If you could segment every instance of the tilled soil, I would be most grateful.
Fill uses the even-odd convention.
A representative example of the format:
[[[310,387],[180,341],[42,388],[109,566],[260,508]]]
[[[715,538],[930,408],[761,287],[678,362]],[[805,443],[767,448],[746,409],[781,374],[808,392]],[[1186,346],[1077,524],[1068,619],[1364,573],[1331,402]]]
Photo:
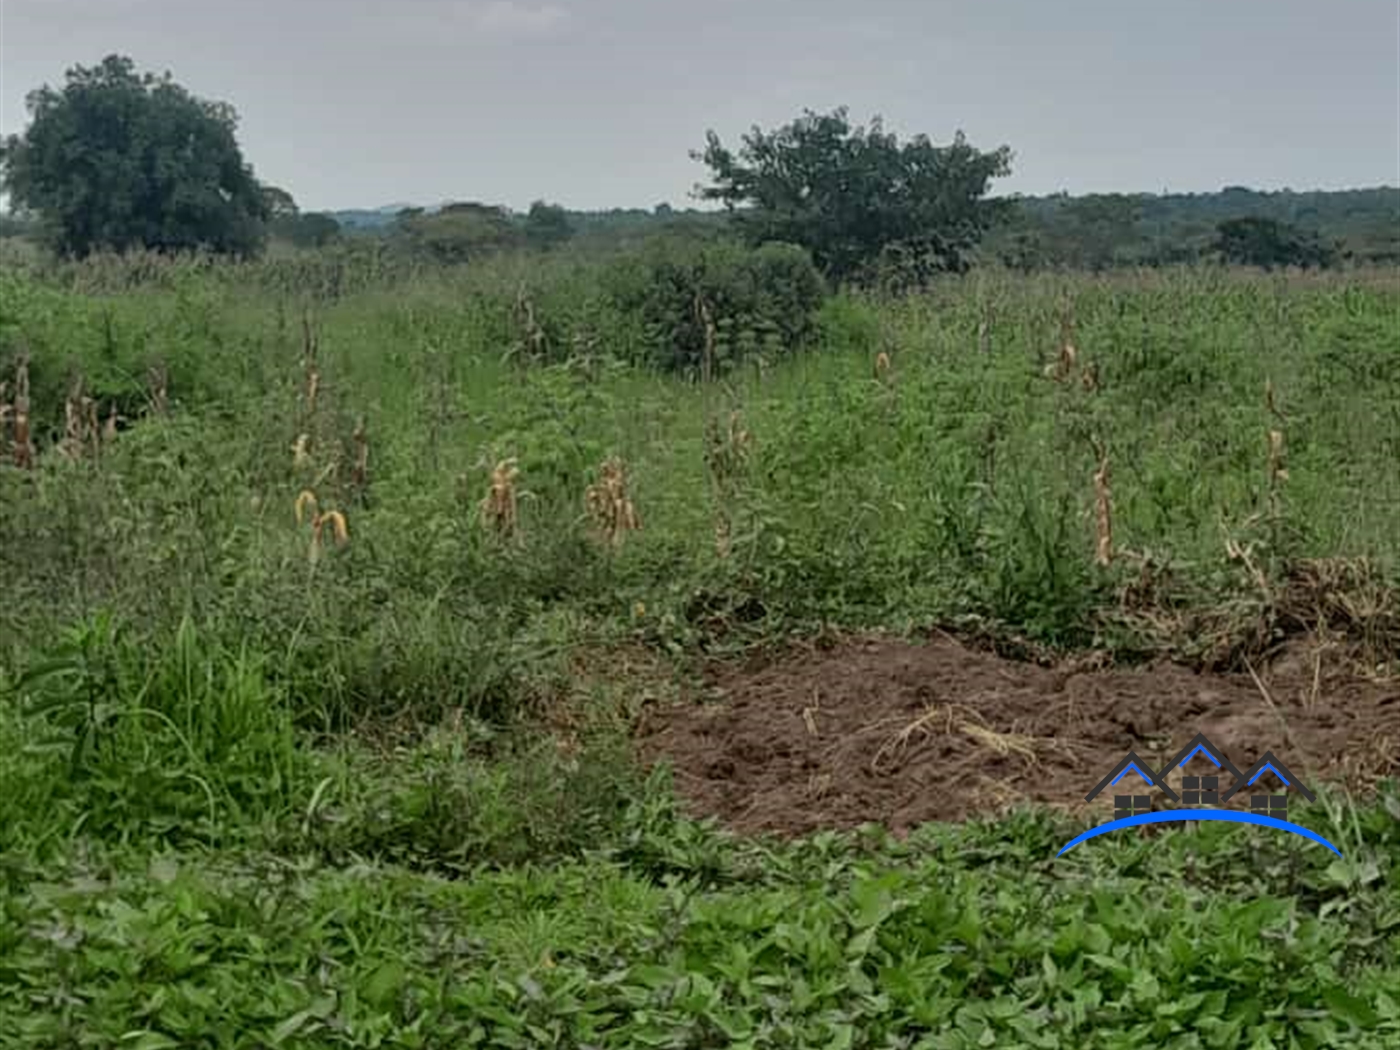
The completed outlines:
[[[1400,775],[1400,682],[1359,678],[1302,645],[1253,674],[1207,675],[1169,664],[1126,670],[1080,670],[1072,664],[1055,669],[1014,662],[941,636],[924,644],[877,638],[843,643],[831,650],[790,654],[758,667],[717,667],[707,677],[713,701],[651,707],[642,723],[638,741],[645,760],[671,762],[677,791],[693,814],[716,817],[734,831],[792,836],[875,821],[899,834],[924,821],[959,821],[1029,802],[1067,809],[1112,809],[1111,791],[1086,804],[1085,797],[1131,749],[1157,771],[1200,732],[1243,771],[1269,750],[1311,789],[1326,780],[1364,789],[1382,777]],[[1244,790],[1230,804],[1249,805]],[[1181,770],[1167,780],[1180,789]]]

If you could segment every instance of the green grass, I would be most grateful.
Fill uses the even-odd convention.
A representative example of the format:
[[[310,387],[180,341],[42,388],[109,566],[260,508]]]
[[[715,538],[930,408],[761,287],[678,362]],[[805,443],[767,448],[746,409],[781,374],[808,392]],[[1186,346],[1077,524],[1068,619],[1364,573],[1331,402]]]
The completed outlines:
[[[1400,901],[1394,881],[1400,802],[1332,800],[1331,836],[1347,860],[1237,826],[1090,843],[1054,858],[1075,829],[1035,813],[1001,824],[921,829],[909,843],[837,835],[790,845],[733,841],[674,814],[667,786],[627,761],[625,731],[646,693],[668,690],[667,676],[618,672],[612,653],[641,650],[683,674],[697,659],[832,625],[902,629],[948,622],[1054,647],[1194,655],[1218,636],[1286,626],[1250,570],[1227,558],[1225,537],[1247,542],[1271,586],[1308,557],[1370,563],[1329,626],[1393,661],[1400,557],[1400,289],[1376,276],[1264,277],[1203,271],[1109,279],[972,277],[917,299],[828,301],[814,352],[786,360],[749,360],[710,390],[636,368],[638,330],[603,304],[585,266],[565,261],[529,275],[510,261],[462,273],[376,273],[369,262],[297,258],[237,269],[95,263],[44,278],[0,273],[0,378],[27,348],[43,445],[60,428],[71,375],[138,417],[148,367],[168,368],[173,413],[136,423],[94,464],[46,455],[32,474],[0,467],[0,1046],[113,1046],[1389,1047],[1400,1039]],[[522,275],[558,323],[615,354],[526,369],[509,364],[511,303]],[[1109,448],[1118,548],[1152,557],[1152,621],[1124,614],[1120,593],[1142,573],[1135,560],[1093,564],[1093,439]],[[611,554],[590,537],[582,493],[609,454],[626,460],[644,528]],[[484,533],[475,515],[493,463],[519,458],[523,541],[513,548]],[[304,487],[348,516],[351,542],[312,563],[292,505]],[[748,457],[717,484],[705,467],[706,422],[734,409],[754,438]],[[1067,304],[1081,361],[1098,365],[1100,390],[1045,379]],[[371,448],[369,489],[319,475],[363,414]],[[314,420],[299,408],[303,309],[311,305],[324,380]],[[1270,428],[1286,432],[1289,477],[1272,503],[1266,453]],[[578,749],[561,752],[538,716],[568,711]],[[303,429],[316,435],[312,465],[294,470],[290,448]],[[713,529],[721,508],[731,525],[732,555],[717,557]],[[880,350],[893,357],[893,379],[874,379]],[[1264,405],[1271,381],[1284,422]]]

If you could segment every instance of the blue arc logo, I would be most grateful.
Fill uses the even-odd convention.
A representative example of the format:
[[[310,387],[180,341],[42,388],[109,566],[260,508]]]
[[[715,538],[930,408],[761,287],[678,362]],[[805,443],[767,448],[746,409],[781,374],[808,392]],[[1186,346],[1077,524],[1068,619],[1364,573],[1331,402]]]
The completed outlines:
[[[1058,857],[1079,843],[1108,832],[1134,826],[1177,821],[1196,820],[1228,821],[1260,825],[1294,833],[1321,844],[1341,858],[1341,853],[1331,842],[1309,829],[1291,822],[1256,813],[1211,809],[1179,810],[1144,813],[1115,820],[1089,829],[1074,838],[1059,851]]]

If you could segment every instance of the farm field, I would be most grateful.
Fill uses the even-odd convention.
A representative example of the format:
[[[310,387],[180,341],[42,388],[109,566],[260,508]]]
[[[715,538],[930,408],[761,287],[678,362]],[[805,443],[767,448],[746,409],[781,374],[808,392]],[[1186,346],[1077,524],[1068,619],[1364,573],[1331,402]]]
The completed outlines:
[[[1098,277],[972,273],[917,295],[827,297],[793,353],[770,330],[706,335],[707,384],[656,368],[657,336],[573,261],[384,273],[325,253],[237,265],[102,261],[0,272],[0,831],[0,1044],[19,1047],[709,1047],[1382,1048],[1400,1045],[1400,291],[1392,273],[1272,274],[1205,268]],[[1084,797],[1129,749],[1158,766],[1201,730],[1243,769],[1270,749],[1318,793],[1293,816],[1342,852],[1265,828],[1205,822],[1124,830],[1057,853],[1113,807]]]

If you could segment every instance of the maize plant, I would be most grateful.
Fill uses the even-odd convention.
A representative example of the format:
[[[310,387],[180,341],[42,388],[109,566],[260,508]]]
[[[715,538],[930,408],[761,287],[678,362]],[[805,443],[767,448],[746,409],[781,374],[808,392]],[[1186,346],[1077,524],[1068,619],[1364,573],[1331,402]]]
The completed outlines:
[[[600,466],[598,481],[588,487],[585,493],[586,508],[600,536],[612,547],[619,547],[626,534],[641,529],[641,522],[629,495],[625,464],[618,457],[611,457]]]
[[[480,519],[486,528],[501,539],[515,539],[518,534],[518,495],[515,482],[520,472],[513,457],[498,462],[492,471],[488,492],[479,505]]]

